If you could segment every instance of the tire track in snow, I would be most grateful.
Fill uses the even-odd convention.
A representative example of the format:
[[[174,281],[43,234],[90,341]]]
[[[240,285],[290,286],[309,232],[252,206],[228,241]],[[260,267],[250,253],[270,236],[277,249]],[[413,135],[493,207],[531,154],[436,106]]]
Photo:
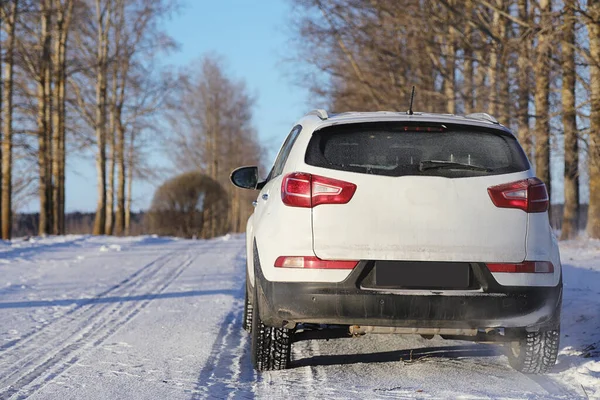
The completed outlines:
[[[236,299],[233,308],[225,317],[206,363],[199,376],[197,387],[197,395],[192,398],[197,399],[204,398],[217,399],[240,398],[254,398],[252,386],[255,379],[255,375],[250,364],[249,349],[250,339],[249,334],[242,329],[243,301]],[[243,294],[243,287],[238,292]]]
[[[0,357],[0,362],[14,371],[0,381],[0,398],[7,398],[14,395],[18,398],[25,398],[40,389],[78,361],[81,353],[100,344],[133,318],[176,279],[192,262],[194,257],[187,253],[182,256],[170,257],[182,250],[176,250],[163,256],[141,269],[142,273],[113,290],[110,294],[128,297],[141,290],[149,297],[140,302],[128,302],[108,303],[95,307],[91,307],[85,312],[80,313],[75,317],[57,324],[57,329],[29,340],[30,346],[20,346],[20,354],[29,353],[18,360],[7,360],[5,356]],[[174,260],[178,261],[173,268],[167,268]],[[75,327],[71,326],[72,320],[76,323]],[[14,376],[16,371],[21,376]],[[84,324],[76,324],[82,320]],[[165,274],[160,274],[166,269]]]
[[[242,277],[241,287],[237,291],[232,307],[227,315],[225,316],[215,340],[209,356],[199,375],[194,399],[208,398],[213,399],[243,398],[250,399],[254,398],[253,387],[257,376],[251,366],[250,353],[250,335],[242,329],[242,324],[245,290],[246,286],[243,278],[245,274],[245,249],[242,249],[235,258],[237,268],[236,276]],[[238,284],[241,279],[236,279]]]
[[[312,394],[321,392],[320,395],[324,394],[322,390],[320,390],[315,386],[315,382],[319,382],[319,384],[325,387],[328,387],[327,382],[327,374],[322,366],[310,366],[312,378],[310,381],[310,393]],[[321,354],[320,350],[319,341],[315,340],[310,340],[308,346],[308,352],[307,356],[312,357],[318,356]]]
[[[328,387],[327,382],[328,378],[322,366],[311,365],[300,367],[301,373],[297,368],[295,361],[303,359],[316,357],[321,354],[318,340],[312,339],[293,342],[292,349],[292,356],[291,365],[292,369],[288,373],[282,374],[276,371],[268,375],[271,380],[270,384],[274,383],[279,387],[293,386],[298,395],[308,399],[313,399],[326,398],[328,393],[323,390]],[[264,389],[268,390],[268,386],[264,386]]]
[[[138,278],[142,279],[141,275],[161,261],[174,255],[177,251],[172,251],[157,258],[136,271],[118,283],[112,286],[106,290],[90,298],[85,300],[78,304],[73,308],[62,315],[54,319],[47,324],[20,337],[7,343],[0,345],[0,361],[2,361],[2,357],[10,352],[18,350],[31,341],[35,339],[49,329],[52,329],[55,325],[60,323],[67,318],[74,320],[80,319],[85,314],[93,311],[87,306],[92,306],[99,302],[110,294],[117,290],[121,289],[128,284],[135,283]]]

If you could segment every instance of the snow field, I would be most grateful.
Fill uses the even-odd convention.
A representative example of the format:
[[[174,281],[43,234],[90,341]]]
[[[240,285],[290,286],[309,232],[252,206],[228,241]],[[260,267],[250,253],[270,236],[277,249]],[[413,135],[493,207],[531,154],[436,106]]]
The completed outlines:
[[[561,347],[558,363],[550,374],[543,376],[526,376],[510,369],[502,346],[435,339],[426,340],[418,336],[369,335],[357,338],[341,337],[324,340],[300,340],[294,344],[291,370],[258,374],[250,367],[250,336],[241,329],[245,272],[244,236],[235,235],[207,241],[193,241],[151,237],[121,238],[81,236],[52,237],[0,243],[0,399],[121,399],[264,398],[372,398],[553,399],[600,398],[600,241],[582,239],[561,243],[565,290],[563,304]]]

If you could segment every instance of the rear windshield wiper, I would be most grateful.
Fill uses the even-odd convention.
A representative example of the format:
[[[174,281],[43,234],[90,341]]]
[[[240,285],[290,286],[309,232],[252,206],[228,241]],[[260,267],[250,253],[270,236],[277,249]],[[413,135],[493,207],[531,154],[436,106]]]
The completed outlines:
[[[481,166],[476,165],[445,161],[429,160],[425,161],[421,161],[419,165],[419,170],[422,171],[433,169],[457,169],[477,171],[489,172],[493,171],[491,169]]]

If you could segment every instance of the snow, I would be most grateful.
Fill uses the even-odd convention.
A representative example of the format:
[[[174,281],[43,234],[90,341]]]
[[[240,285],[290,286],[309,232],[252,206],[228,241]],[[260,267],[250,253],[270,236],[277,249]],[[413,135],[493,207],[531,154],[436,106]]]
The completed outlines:
[[[250,366],[249,337],[241,328],[245,272],[244,236],[229,235],[205,242],[148,236],[129,238],[78,236],[35,238],[0,243],[0,399],[99,399],[284,398],[349,398],[574,399],[581,398],[600,399],[600,241],[583,239],[561,243],[564,277],[564,292],[561,346],[558,362],[549,375],[527,376],[510,369],[503,346],[395,335],[367,335],[354,339],[343,334],[328,340],[300,340],[294,344],[291,370],[256,374]]]

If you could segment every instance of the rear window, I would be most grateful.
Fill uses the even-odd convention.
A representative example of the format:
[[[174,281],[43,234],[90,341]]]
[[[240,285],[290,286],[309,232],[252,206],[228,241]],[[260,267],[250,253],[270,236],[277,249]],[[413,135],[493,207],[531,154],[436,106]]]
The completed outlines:
[[[512,173],[529,170],[529,164],[523,151],[515,138],[510,134],[491,129],[483,130],[467,126],[443,126],[438,125],[418,126],[406,126],[406,124],[371,123],[341,125],[324,128],[314,133],[308,146],[305,162],[310,165],[338,170],[369,174],[391,176],[420,175],[453,177],[468,177]]]

